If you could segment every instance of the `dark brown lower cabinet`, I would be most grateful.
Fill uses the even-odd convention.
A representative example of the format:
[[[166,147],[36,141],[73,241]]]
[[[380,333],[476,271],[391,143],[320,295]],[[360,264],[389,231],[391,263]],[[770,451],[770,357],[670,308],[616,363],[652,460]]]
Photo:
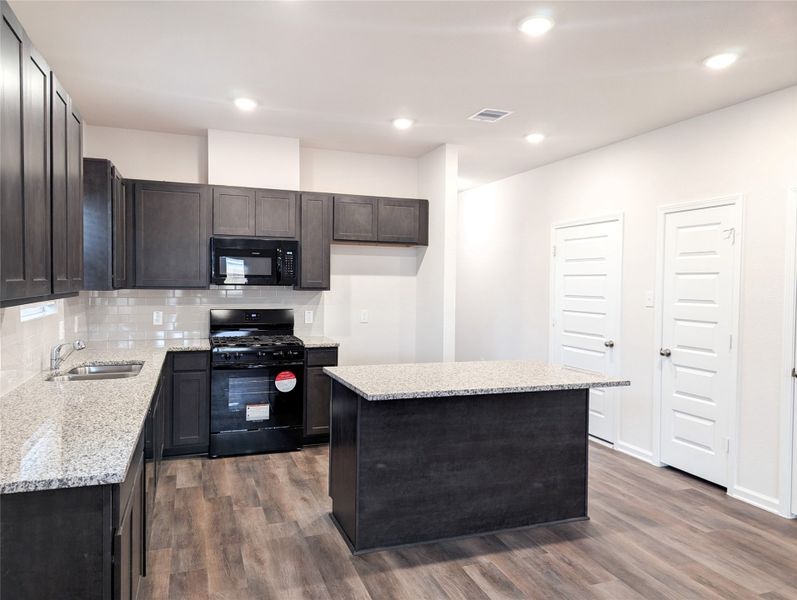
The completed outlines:
[[[167,438],[164,455],[173,455],[207,453],[209,441],[210,383],[210,357],[208,352],[186,351],[170,353],[169,360],[171,365],[170,382],[166,405]]]
[[[135,599],[144,576],[146,545],[144,534],[146,485],[144,471],[144,439],[142,434],[124,481],[119,484],[4,494],[0,498],[0,594],[4,598],[34,598],[38,600],[120,600]]]
[[[323,373],[323,366],[336,366],[338,362],[338,355],[337,348],[307,348],[306,353],[304,427],[305,443],[320,443],[327,442],[329,438],[330,412],[329,406],[330,398],[330,378]]]
[[[126,481],[119,486],[120,493],[114,498],[114,515],[118,514],[118,518],[113,518],[117,525],[113,543],[113,598],[120,600],[136,600],[141,583],[141,579],[144,575],[146,543],[145,512],[145,500],[146,490],[143,445],[142,439],[141,450],[136,453]]]

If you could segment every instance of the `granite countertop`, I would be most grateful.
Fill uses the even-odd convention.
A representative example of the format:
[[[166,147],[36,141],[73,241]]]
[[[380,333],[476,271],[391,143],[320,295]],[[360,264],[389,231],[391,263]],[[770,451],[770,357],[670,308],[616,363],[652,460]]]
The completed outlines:
[[[295,335],[304,343],[305,348],[310,348],[339,347],[339,342],[322,336],[316,336],[300,335]]]
[[[169,342],[165,347],[143,347],[135,349],[106,349],[90,346],[85,350],[72,353],[62,365],[61,372],[86,364],[112,364],[120,362],[143,362],[143,368],[136,377],[93,381],[45,382],[46,372],[34,377],[0,398],[0,494],[39,490],[119,483],[123,481],[155,391],[167,351],[202,351],[210,349],[207,340]]]
[[[631,385],[629,380],[605,377],[591,373],[535,361],[480,361],[476,362],[461,362],[325,367],[323,372],[369,401],[471,395],[545,391],[625,386]]]

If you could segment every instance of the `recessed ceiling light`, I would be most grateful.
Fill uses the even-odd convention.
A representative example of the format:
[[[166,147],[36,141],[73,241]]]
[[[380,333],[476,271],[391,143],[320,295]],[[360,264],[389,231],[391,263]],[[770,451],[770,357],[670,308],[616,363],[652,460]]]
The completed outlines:
[[[414,120],[409,118],[395,118],[392,122],[393,126],[400,130],[405,130],[410,128],[414,124]]]
[[[526,141],[532,144],[538,144],[542,142],[545,138],[545,134],[538,132],[532,132],[525,137]]]
[[[707,58],[703,61],[704,66],[713,70],[719,70],[724,69],[734,64],[739,57],[738,53],[732,52],[727,52],[714,55]]]
[[[519,24],[519,30],[525,34],[532,37],[539,37],[550,31],[554,27],[554,22],[550,19],[540,16],[536,16],[525,19]]]
[[[249,98],[245,98],[242,97],[234,99],[234,103],[237,108],[243,111],[250,111],[256,108],[257,104],[255,101]]]

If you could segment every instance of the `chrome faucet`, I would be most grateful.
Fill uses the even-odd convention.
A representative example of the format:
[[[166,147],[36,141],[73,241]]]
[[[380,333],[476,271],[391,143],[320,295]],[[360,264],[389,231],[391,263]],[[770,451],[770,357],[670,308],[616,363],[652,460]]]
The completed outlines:
[[[82,350],[86,348],[85,341],[78,339],[73,342],[62,343],[54,346],[53,347],[50,354],[50,369],[52,374],[57,374],[58,370],[65,359],[75,350]],[[61,353],[61,349],[68,346],[72,347],[67,353],[62,356]]]

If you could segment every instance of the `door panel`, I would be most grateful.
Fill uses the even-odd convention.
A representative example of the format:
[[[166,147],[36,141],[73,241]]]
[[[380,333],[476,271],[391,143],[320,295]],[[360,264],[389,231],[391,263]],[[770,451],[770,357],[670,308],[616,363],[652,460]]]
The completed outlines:
[[[255,235],[260,236],[287,239],[295,239],[297,231],[297,194],[293,192],[287,192],[264,190],[258,190],[256,196],[256,213]]]
[[[601,222],[555,228],[554,236],[554,306],[552,340],[552,360],[569,367],[610,375],[618,368],[614,350],[606,344],[616,343],[619,335],[620,311],[620,293],[619,286],[621,271],[622,227],[619,218]],[[589,434],[613,443],[616,437],[616,407],[618,391],[611,388],[590,391]]]
[[[737,230],[737,209],[734,204],[665,214],[664,228],[664,256],[661,311],[662,325],[662,347],[672,352],[669,357],[662,357],[661,395],[662,401],[662,424],[661,457],[662,462],[718,484],[726,485],[730,404],[733,400],[735,376],[731,346],[734,288],[737,268],[734,247]]]
[[[135,274],[137,287],[161,287],[170,288],[193,287],[205,287],[209,285],[208,262],[210,223],[212,216],[208,187],[201,185],[152,182],[135,182],[135,217],[136,251]]]
[[[228,235],[251,236],[255,234],[255,190],[247,188],[213,187],[213,235]]]
[[[330,289],[330,267],[332,216],[332,199],[329,195],[303,193],[300,200],[301,220],[301,241],[299,274],[300,280],[299,289]]]
[[[67,155],[68,159],[67,172],[67,260],[69,279],[69,291],[77,292],[83,289],[83,192],[82,178],[83,174],[82,163],[83,159],[82,140],[82,119],[73,106],[70,106],[70,112],[67,124]]]
[[[70,284],[68,266],[68,233],[67,229],[68,217],[68,151],[67,134],[69,115],[69,98],[54,78],[52,84],[52,221],[52,261],[53,293],[65,293],[70,291]]]
[[[419,238],[420,214],[420,200],[392,199],[378,199],[378,242],[418,243]]]
[[[335,196],[333,213],[333,236],[335,240],[364,241],[377,241],[377,215],[378,211],[376,198],[352,196]]]

